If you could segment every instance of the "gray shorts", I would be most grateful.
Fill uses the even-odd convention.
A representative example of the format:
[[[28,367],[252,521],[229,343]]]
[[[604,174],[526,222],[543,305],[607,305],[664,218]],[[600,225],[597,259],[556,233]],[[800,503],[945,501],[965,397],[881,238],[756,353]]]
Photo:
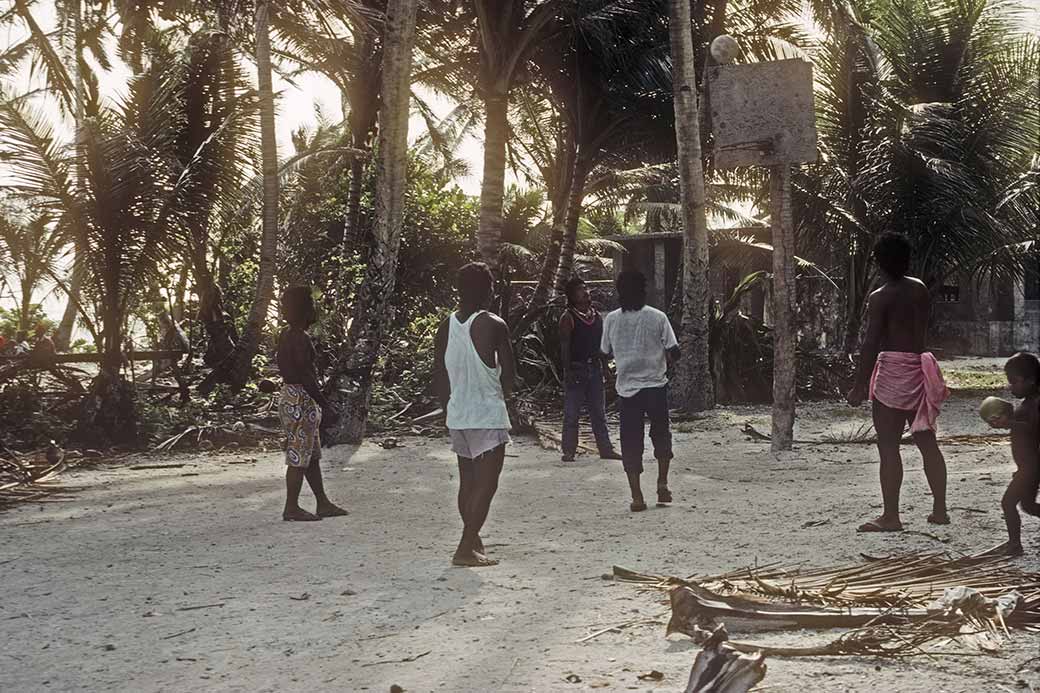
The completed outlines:
[[[511,440],[507,429],[449,429],[452,443],[452,449],[458,456],[468,459],[475,459],[488,452],[504,444],[509,444]]]

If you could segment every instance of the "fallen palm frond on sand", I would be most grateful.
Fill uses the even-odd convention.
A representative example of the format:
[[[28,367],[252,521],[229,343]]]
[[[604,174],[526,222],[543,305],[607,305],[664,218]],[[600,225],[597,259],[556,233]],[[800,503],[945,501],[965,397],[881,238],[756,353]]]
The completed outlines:
[[[693,639],[703,646],[696,658],[684,693],[744,693],[761,681],[765,677],[766,669],[763,655],[758,653],[744,653],[729,642],[725,627],[720,625],[712,631],[701,630]]]
[[[71,466],[67,461],[65,452],[54,446],[32,453],[20,454],[4,448],[6,456],[0,456],[0,508],[21,502],[38,501],[66,489],[54,483],[56,477]]]
[[[994,652],[1013,629],[1040,632],[1040,574],[1023,571],[997,555],[953,557],[939,552],[872,559],[859,564],[821,568],[786,567],[775,565],[752,567],[717,575],[682,578],[645,574],[614,567],[615,579],[669,592],[672,613],[666,633],[683,633],[699,640],[719,622],[743,631],[848,628],[848,632],[822,646],[781,648],[728,641],[727,648],[776,656],[818,656],[843,655],[900,656],[947,654],[981,654]],[[955,653],[927,649],[945,641],[969,648]]]

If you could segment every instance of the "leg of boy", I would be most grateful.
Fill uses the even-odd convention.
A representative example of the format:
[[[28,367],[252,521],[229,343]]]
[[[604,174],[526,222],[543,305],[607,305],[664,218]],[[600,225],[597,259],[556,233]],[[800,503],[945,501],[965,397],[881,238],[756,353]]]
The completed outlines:
[[[1001,505],[1008,534],[1008,542],[991,551],[1008,555],[1022,555],[1021,534],[1021,517],[1018,511],[1018,505],[1030,491],[1031,480],[1020,472],[1016,472],[1013,476],[1001,501]]]

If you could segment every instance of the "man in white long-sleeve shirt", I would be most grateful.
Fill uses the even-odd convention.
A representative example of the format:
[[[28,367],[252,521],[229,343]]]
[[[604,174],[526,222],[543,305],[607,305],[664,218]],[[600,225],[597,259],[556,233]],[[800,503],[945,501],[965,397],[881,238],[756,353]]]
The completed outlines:
[[[679,349],[675,334],[665,313],[646,305],[646,279],[642,273],[629,271],[619,274],[616,284],[621,308],[608,314],[604,321],[601,349],[604,354],[613,356],[616,364],[622,462],[628,478],[632,495],[630,509],[634,512],[647,510],[640,483],[643,466],[645,419],[650,420],[650,435],[658,465],[657,495],[659,504],[672,503],[672,496],[668,486],[668,471],[673,457],[667,394],[667,365],[678,357]]]
[[[488,558],[480,534],[498,485],[509,437],[510,424],[506,401],[513,388],[515,368],[508,327],[500,317],[485,310],[492,296],[493,276],[488,266],[482,263],[470,263],[459,270],[456,284],[460,297],[459,309],[441,324],[435,340],[435,382],[441,403],[446,410],[453,451],[457,454],[460,474],[458,508],[464,524],[462,537],[452,560],[455,565],[477,567],[496,565],[498,561]]]

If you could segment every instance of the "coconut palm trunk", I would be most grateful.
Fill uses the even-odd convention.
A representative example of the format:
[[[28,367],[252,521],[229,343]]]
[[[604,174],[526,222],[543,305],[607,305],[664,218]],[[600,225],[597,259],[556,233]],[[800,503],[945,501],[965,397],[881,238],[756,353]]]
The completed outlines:
[[[556,277],[566,230],[567,207],[574,176],[575,148],[572,129],[567,127],[563,132],[557,146],[555,185],[550,187],[551,217],[551,227],[549,245],[542,260],[542,265],[537,283],[531,299],[523,316],[511,329],[514,336],[522,335],[530,324],[534,322],[554,297]]]
[[[252,362],[261,341],[271,300],[274,292],[274,278],[278,233],[279,195],[278,162],[275,122],[275,108],[273,92],[269,29],[269,0],[257,0],[255,11],[256,49],[260,111],[263,190],[262,232],[257,283],[252,306],[243,332],[221,378],[234,389],[242,389],[252,373]],[[212,379],[208,378],[205,384],[212,386]]]
[[[64,311],[53,338],[56,350],[60,352],[68,351],[71,345],[75,327],[83,281],[82,280],[83,269],[78,258],[80,254],[79,250],[73,246],[73,261],[68,282],[69,293]],[[73,5],[75,35],[71,57],[74,86],[74,124],[77,153],[82,152],[82,126],[85,115],[85,86],[81,66],[82,5],[81,0],[74,0]],[[82,166],[76,166],[77,181],[82,174]]]
[[[578,230],[585,194],[585,188],[589,172],[591,168],[587,159],[579,155],[575,163],[573,177],[569,193],[564,231],[555,279],[555,294],[562,294],[568,281],[573,273]]]
[[[480,210],[477,237],[478,247],[482,260],[494,268],[498,264],[503,216],[506,158],[506,146],[508,134],[508,96],[496,93],[485,96],[486,114],[483,171],[480,200]]]
[[[669,0],[669,29],[673,76],[673,95],[684,237],[683,288],[683,310],[680,346],[682,351],[672,394],[673,402],[686,411],[702,411],[714,407],[715,401],[709,361],[709,297],[708,236],[705,207],[705,188],[701,151],[696,71],[689,0]]]
[[[373,245],[361,287],[355,316],[347,336],[348,359],[338,379],[336,391],[342,407],[341,417],[331,434],[331,442],[360,442],[364,436],[372,385],[372,379],[387,325],[391,317],[391,307],[403,222],[408,163],[408,134],[412,57],[418,0],[392,0],[388,3],[385,30],[382,79],[382,104],[379,114],[376,181],[375,218],[373,228]]]

